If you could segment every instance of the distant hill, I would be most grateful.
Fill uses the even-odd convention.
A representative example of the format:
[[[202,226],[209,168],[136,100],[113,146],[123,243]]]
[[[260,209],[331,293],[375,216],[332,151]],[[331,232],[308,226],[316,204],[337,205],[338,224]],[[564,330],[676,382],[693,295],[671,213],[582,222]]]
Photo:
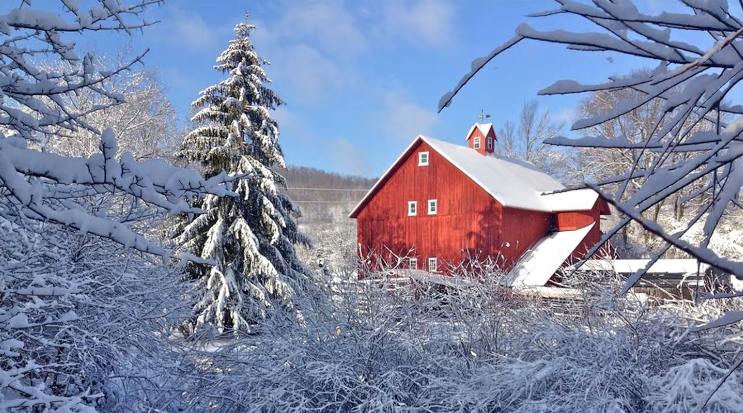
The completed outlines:
[[[302,222],[332,222],[345,218],[377,180],[376,178],[368,178],[357,176],[347,176],[314,168],[299,166],[289,166],[287,170],[278,171],[286,178],[288,188],[287,193],[301,208],[303,216]]]

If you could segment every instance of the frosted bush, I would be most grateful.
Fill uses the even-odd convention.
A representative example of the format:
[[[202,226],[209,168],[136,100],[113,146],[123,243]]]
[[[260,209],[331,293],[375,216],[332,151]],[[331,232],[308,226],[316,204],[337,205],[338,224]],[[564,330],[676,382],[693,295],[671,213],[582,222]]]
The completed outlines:
[[[733,326],[723,333],[710,330],[690,334],[691,320],[665,308],[649,308],[632,298],[621,298],[609,291],[593,291],[582,300],[563,303],[563,312],[548,308],[533,299],[519,298],[504,301],[501,287],[487,282],[475,288],[449,292],[412,283],[412,294],[394,294],[378,287],[384,282],[346,283],[343,295],[303,303],[300,325],[274,318],[257,331],[255,336],[212,354],[216,373],[202,381],[219,380],[224,386],[211,389],[212,399],[195,395],[189,403],[202,406],[214,402],[219,411],[446,412],[654,412],[687,411],[698,406],[735,360],[738,345],[734,341],[720,347],[720,338],[741,333]],[[708,403],[708,408],[729,412],[739,411],[743,406],[734,394],[743,394],[741,376],[734,374],[727,379],[721,393]],[[705,319],[702,309],[694,317]]]

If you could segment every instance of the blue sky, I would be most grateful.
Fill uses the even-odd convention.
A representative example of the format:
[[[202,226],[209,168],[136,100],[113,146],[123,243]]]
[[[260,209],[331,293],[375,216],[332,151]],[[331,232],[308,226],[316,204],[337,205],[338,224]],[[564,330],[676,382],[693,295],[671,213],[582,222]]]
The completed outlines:
[[[233,36],[233,28],[249,10],[252,23],[259,27],[252,34],[258,53],[273,63],[265,69],[274,82],[273,89],[288,103],[275,113],[281,128],[281,144],[288,164],[310,166],[347,174],[379,176],[418,134],[464,144],[464,136],[483,108],[498,129],[507,119],[516,119],[523,103],[535,97],[538,90],[566,77],[587,82],[604,80],[608,75],[623,74],[642,63],[603,53],[572,52],[554,44],[524,43],[493,61],[456,97],[451,107],[437,114],[437,103],[442,94],[451,89],[468,69],[471,61],[512,37],[517,25],[526,20],[526,14],[555,8],[555,2],[536,0],[519,1],[391,0],[371,1],[349,0],[224,0],[218,1],[176,0],[148,9],[147,18],[161,23],[133,35],[101,35],[79,41],[81,49],[91,48],[100,53],[114,54],[128,46],[136,53],[150,47],[145,66],[159,70],[168,94],[184,120],[190,104],[204,88],[223,79],[211,66]],[[580,97],[538,97],[541,107],[550,110],[555,121],[570,122]],[[581,22],[563,17],[528,20],[538,28],[570,29],[581,28]],[[655,0],[642,6],[654,12],[672,5],[671,0]]]

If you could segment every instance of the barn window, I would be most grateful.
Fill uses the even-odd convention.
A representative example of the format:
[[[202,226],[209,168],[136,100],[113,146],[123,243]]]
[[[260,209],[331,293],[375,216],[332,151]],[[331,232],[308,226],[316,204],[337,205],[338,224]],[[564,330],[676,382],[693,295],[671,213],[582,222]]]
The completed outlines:
[[[421,166],[425,166],[429,165],[429,152],[420,152],[418,155],[418,165]]]
[[[487,140],[487,148],[488,150],[492,150],[493,148],[493,142],[491,137],[488,137]]]
[[[436,272],[437,270],[437,258],[435,257],[430,257],[432,258],[428,258],[428,271],[431,272]]]
[[[433,200],[428,200],[428,204],[427,202],[428,208],[428,215],[436,215],[437,213],[437,200],[435,199],[431,199]]]
[[[481,138],[479,137],[475,137],[474,140],[473,148],[476,149],[480,149],[481,145]]]
[[[415,201],[409,201],[408,204],[408,216],[413,216],[417,215],[417,202]]]
[[[409,269],[414,270],[418,269],[417,264],[417,258],[408,258],[408,265]]]

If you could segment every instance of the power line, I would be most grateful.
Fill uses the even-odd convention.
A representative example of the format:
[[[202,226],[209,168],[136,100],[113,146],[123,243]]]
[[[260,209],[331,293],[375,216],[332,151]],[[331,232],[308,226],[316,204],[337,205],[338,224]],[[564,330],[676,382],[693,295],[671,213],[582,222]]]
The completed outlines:
[[[298,188],[294,187],[292,188],[287,188],[287,190],[313,190],[334,191],[362,191],[366,192],[370,190],[368,189],[352,188]]]
[[[326,204],[330,204],[349,203],[357,203],[360,201],[315,201],[311,200],[303,201],[293,200],[294,203],[309,203]]]

